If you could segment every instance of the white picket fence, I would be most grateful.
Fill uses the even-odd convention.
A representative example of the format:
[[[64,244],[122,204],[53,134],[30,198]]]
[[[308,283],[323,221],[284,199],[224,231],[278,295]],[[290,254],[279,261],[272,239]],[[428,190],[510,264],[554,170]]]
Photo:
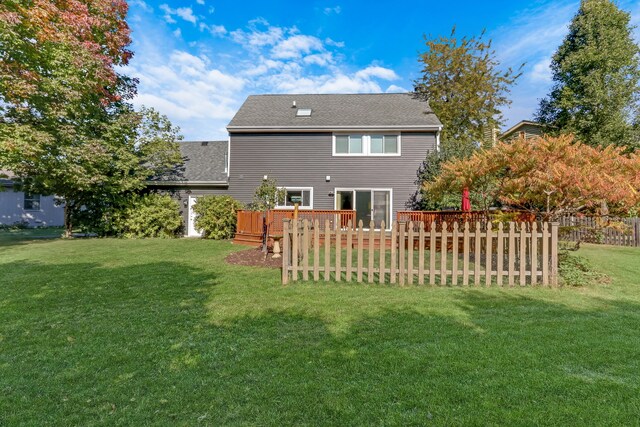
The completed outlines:
[[[555,286],[558,282],[558,223],[500,223],[496,228],[490,223],[443,224],[439,228],[433,222],[427,232],[423,223],[393,223],[390,231],[385,231],[384,222],[377,231],[372,222],[366,230],[361,220],[356,229],[350,222],[346,228],[331,229],[330,225],[316,222],[284,219],[283,228],[283,253],[282,282],[320,280],[321,272],[324,281],[351,281],[372,283],[450,285],[498,286],[535,285]]]

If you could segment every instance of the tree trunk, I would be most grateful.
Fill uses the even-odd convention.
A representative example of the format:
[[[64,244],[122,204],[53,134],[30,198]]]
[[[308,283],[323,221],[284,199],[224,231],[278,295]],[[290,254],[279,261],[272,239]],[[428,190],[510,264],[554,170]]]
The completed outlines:
[[[71,212],[72,210],[69,205],[69,201],[65,202],[64,213],[64,219],[65,237],[68,238],[72,237],[72,232],[73,228],[72,221],[72,217]]]

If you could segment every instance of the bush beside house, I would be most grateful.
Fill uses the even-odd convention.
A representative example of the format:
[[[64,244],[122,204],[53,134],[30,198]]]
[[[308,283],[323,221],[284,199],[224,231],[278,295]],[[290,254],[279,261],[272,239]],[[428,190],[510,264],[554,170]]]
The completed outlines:
[[[193,209],[196,216],[195,224],[197,229],[202,230],[202,237],[209,239],[214,239],[218,240],[231,238],[234,236],[236,227],[237,211],[244,207],[241,203],[229,196],[216,196],[212,195],[199,198]]]
[[[142,196],[134,196],[128,206],[114,214],[112,221],[112,230],[115,235],[127,238],[149,238],[153,237],[168,238],[173,238],[178,236],[183,230],[183,223],[178,202],[167,195],[150,194]]]

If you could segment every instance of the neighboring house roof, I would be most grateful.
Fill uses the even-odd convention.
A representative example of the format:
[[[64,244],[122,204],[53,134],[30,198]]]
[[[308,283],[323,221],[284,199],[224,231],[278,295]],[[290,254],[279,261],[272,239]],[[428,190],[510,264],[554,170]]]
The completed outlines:
[[[169,173],[153,179],[148,183],[158,185],[228,185],[227,163],[228,141],[185,141],[179,143],[180,149],[184,163],[180,166]]]
[[[0,169],[0,185],[4,186],[9,187],[13,185],[13,183],[12,179],[14,175],[12,172],[8,170]]]
[[[526,120],[523,120],[513,126],[506,131],[500,134],[500,139],[506,140],[518,134],[518,132],[524,131],[528,134],[535,135],[542,135],[542,125],[538,122]]]
[[[247,98],[227,127],[230,132],[273,131],[281,130],[294,131],[377,129],[420,130],[434,130],[442,128],[442,124],[433,112],[427,102],[419,100],[409,93],[399,94],[297,94],[275,95],[252,95]],[[311,109],[311,116],[297,116],[298,109]]]

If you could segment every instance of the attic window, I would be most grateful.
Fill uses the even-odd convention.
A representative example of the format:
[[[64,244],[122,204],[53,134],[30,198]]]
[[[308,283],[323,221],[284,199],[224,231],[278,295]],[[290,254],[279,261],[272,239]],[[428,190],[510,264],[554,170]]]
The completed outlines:
[[[310,117],[311,115],[312,109],[306,108],[298,108],[296,112],[296,116],[299,117]]]

